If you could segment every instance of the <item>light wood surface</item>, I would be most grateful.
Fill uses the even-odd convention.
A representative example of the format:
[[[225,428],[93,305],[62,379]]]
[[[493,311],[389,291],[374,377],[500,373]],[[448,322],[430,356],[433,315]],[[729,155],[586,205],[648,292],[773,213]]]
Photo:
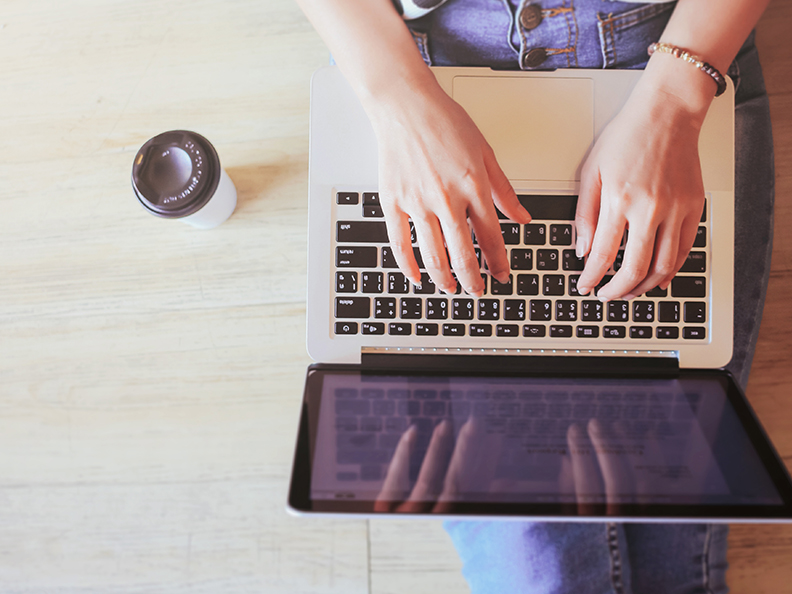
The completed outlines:
[[[0,14],[0,527],[0,591],[17,593],[260,592],[273,593],[466,592],[458,560],[439,522],[297,520],[285,514],[286,485],[307,358],[304,346],[308,89],[311,72],[328,61],[327,51],[294,4],[280,0],[192,1],[2,0]],[[749,397],[785,460],[792,460],[792,414],[788,405],[792,374],[792,321],[787,310],[792,283],[792,95],[792,55],[788,41],[792,2],[775,0],[760,25],[759,40],[772,103],[777,160],[777,231],[770,291]],[[239,205],[231,220],[212,232],[148,216],[136,202],[129,183],[132,159],[142,142],[161,131],[191,128],[210,138],[239,191]],[[792,528],[746,526],[733,529],[730,580],[734,592],[792,592]]]

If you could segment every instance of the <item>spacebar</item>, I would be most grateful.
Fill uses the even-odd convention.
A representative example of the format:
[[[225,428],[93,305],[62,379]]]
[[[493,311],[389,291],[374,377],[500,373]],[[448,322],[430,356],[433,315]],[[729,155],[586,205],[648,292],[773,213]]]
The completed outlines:
[[[534,220],[574,220],[577,200],[577,196],[555,195],[518,195],[519,201],[528,211]]]

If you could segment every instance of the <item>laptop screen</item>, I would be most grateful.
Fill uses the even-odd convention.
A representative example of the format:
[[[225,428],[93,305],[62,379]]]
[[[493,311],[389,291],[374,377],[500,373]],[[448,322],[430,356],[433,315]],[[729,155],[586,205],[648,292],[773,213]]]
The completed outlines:
[[[652,515],[684,517],[722,514],[751,516],[759,510],[782,506],[787,479],[731,378],[722,372],[687,371],[675,376],[642,379],[618,377],[495,377],[461,374],[374,374],[359,370],[310,370],[302,435],[310,458],[306,488],[311,510],[396,513],[559,515]]]

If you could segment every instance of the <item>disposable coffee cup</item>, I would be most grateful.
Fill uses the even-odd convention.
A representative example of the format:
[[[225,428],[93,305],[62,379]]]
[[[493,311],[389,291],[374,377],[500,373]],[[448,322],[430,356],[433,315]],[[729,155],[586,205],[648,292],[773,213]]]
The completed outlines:
[[[145,143],[135,157],[132,172],[132,183],[135,194],[144,208],[154,215],[170,219],[176,219],[198,228],[209,229],[218,226],[230,217],[237,203],[237,193],[233,183],[221,166],[217,152],[210,142],[201,135],[190,131],[176,130],[159,134]]]

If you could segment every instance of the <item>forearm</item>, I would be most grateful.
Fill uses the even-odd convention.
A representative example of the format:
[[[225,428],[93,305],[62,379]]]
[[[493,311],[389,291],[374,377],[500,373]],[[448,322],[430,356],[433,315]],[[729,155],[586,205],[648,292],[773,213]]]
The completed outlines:
[[[436,81],[425,64],[406,26],[389,0],[296,0],[330,50],[336,62],[371,118],[394,102],[398,102],[403,94],[436,85]]]

